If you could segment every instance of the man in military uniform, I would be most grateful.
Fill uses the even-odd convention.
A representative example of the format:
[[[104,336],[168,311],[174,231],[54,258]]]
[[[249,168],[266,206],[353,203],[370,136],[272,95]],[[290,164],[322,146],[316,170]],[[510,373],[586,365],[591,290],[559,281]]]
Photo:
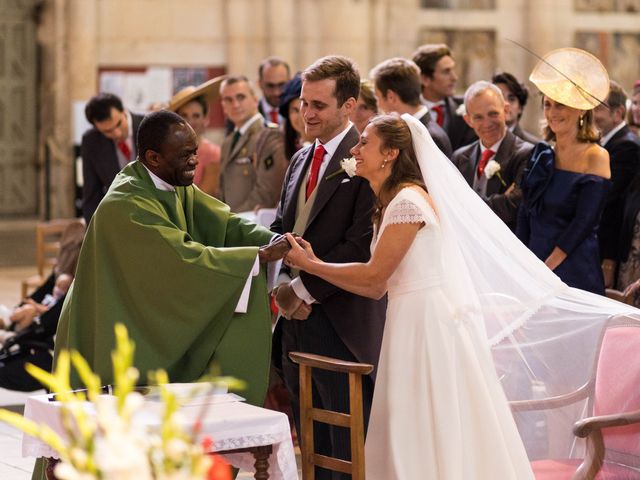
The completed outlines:
[[[267,124],[258,110],[258,100],[253,87],[245,76],[233,76],[225,79],[221,85],[220,94],[223,110],[228,119],[234,124],[234,130],[226,137],[222,146],[220,192],[221,198],[235,212],[252,211],[258,208],[270,208],[275,207],[279,199],[281,188],[288,164],[285,154],[283,137],[275,124]]]

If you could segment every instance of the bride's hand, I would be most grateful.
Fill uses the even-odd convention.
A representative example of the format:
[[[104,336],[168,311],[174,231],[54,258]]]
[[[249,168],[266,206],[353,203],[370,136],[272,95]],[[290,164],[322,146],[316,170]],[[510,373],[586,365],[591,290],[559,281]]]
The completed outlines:
[[[309,265],[310,261],[318,259],[317,258],[314,253],[310,243],[300,237],[294,237],[290,233],[286,233],[285,235],[291,246],[291,250],[286,255],[284,262],[287,266],[301,270],[304,270]]]

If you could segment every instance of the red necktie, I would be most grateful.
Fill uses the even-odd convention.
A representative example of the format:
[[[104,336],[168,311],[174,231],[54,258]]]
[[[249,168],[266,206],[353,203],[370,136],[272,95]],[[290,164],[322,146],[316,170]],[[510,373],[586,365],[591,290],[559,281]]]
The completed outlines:
[[[120,140],[117,144],[118,148],[128,162],[131,158],[131,151],[127,144],[125,140]]]
[[[496,153],[489,149],[485,149],[482,155],[477,167],[477,177],[480,178],[484,172],[486,166],[489,160],[494,154],[494,153]]]
[[[276,124],[280,124],[279,123],[278,111],[274,109],[270,111],[270,117],[272,122]]]
[[[324,146],[319,144],[315,149],[311,166],[311,172],[308,181],[306,189],[306,200],[308,200],[315,188],[318,182],[319,171],[323,159],[326,152]]]
[[[444,109],[443,105],[436,105],[432,107],[432,110],[436,112],[437,116],[436,121],[438,125],[442,127],[444,123]]]

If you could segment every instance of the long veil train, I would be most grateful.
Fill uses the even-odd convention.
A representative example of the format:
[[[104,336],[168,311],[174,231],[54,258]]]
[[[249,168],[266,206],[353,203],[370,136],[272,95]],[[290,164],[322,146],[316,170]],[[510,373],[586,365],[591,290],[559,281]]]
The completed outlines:
[[[531,252],[517,238],[468,185],[456,168],[437,147],[425,127],[412,116],[406,114],[401,116],[410,127],[414,147],[427,188],[434,201],[440,220],[443,238],[443,251],[441,259],[429,258],[425,262],[442,261],[446,276],[445,287],[456,306],[458,320],[472,323],[487,338],[502,385],[509,400],[525,400],[558,395],[575,390],[589,380],[603,328],[608,319],[617,315],[628,315],[640,321],[640,310],[606,298],[567,286]],[[536,413],[516,413],[516,421],[530,458],[570,456],[580,453],[580,445],[576,443],[571,430],[573,423],[585,415],[587,404],[583,402],[566,408]]]

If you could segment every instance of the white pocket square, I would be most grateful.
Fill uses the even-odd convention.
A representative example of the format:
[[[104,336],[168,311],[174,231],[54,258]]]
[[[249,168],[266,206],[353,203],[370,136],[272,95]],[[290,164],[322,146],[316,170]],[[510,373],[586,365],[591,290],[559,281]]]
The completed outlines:
[[[351,179],[350,178],[346,178],[342,180],[341,183],[345,183],[350,182]]]

